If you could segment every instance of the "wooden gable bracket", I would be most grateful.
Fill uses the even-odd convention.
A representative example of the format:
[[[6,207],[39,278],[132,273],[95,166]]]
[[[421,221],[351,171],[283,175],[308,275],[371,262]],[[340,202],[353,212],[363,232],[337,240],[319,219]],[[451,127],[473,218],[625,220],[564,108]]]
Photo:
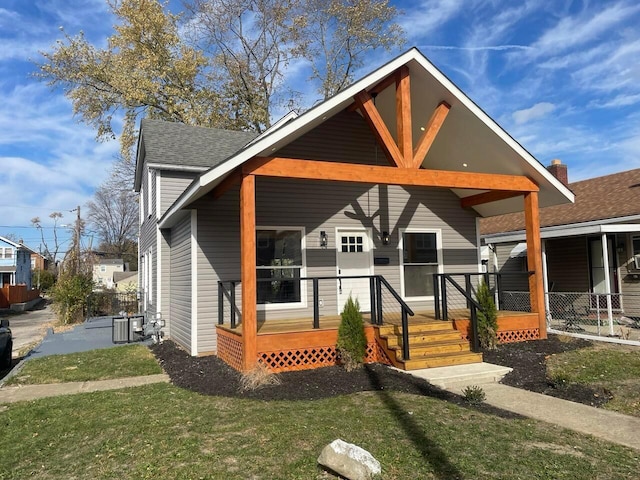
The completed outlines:
[[[450,105],[443,101],[437,106],[429,120],[421,137],[414,151],[411,166],[414,168],[420,168],[444,122],[450,110]]]
[[[366,90],[362,90],[354,98],[357,105],[367,123],[374,134],[379,145],[391,165],[399,167],[404,167],[403,157],[395,142],[373,102],[373,98]]]
[[[496,190],[469,196],[461,199],[460,203],[462,208],[468,208],[479,205],[523,195],[523,191],[507,191]]]

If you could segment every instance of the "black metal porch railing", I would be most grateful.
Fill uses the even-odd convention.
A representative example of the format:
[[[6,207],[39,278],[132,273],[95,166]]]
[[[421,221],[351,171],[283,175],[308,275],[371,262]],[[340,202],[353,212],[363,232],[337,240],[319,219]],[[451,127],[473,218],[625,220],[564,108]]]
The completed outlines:
[[[478,332],[478,319],[477,314],[482,308],[473,296],[470,278],[471,274],[465,274],[465,288],[461,287],[452,277],[450,274],[434,274],[434,297],[435,315],[436,319],[449,320],[449,310],[447,288],[447,282],[458,291],[466,301],[466,308],[470,310],[471,328],[471,338],[473,352],[479,352],[480,346]]]
[[[369,276],[340,276],[302,277],[282,279],[258,278],[256,283],[269,282],[279,282],[302,285],[304,281],[312,282],[312,291],[313,329],[320,329],[320,281],[338,281],[340,285],[343,280],[358,279],[369,279],[369,294],[371,323],[375,325],[384,325],[384,312],[389,311],[400,313],[403,340],[403,357],[409,360],[408,317],[414,315],[413,311],[383,276],[377,275]],[[236,290],[241,284],[240,280],[233,280],[229,281],[218,281],[218,324],[223,326],[227,317],[231,328],[236,328],[239,323],[238,319],[242,314],[236,303]],[[298,290],[295,295],[303,295]]]

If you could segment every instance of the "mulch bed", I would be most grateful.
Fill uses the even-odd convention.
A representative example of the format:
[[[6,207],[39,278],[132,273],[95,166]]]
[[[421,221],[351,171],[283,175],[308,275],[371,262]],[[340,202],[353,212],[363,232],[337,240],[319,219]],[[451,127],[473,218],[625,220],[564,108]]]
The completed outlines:
[[[546,359],[550,356],[564,352],[586,348],[592,346],[592,342],[582,339],[565,337],[561,338],[556,335],[549,335],[548,339],[506,344],[498,346],[496,350],[483,352],[483,357],[485,362],[512,367],[513,371],[504,377],[501,383],[512,386],[592,406],[601,406],[612,398],[611,392],[601,388],[594,389],[584,386],[575,384],[563,385],[555,385],[547,378],[546,365]]]
[[[278,373],[280,381],[279,385],[266,385],[254,390],[243,390],[241,386],[241,374],[227,365],[215,356],[193,357],[170,341],[166,341],[161,344],[150,347],[174,385],[206,395],[274,401],[281,400],[313,400],[368,391],[377,391],[382,393],[386,391],[403,392],[440,399],[506,418],[520,418],[516,414],[506,412],[486,404],[471,405],[460,396],[432,385],[424,380],[399,371],[393,370],[382,364],[369,364],[350,372],[339,366],[326,367],[317,369]]]
[[[263,386],[254,390],[243,390],[241,386],[241,375],[215,356],[193,357],[170,341],[166,341],[150,348],[175,385],[201,394],[272,401],[277,400],[312,400],[366,391],[394,391],[428,396],[460,404],[468,405],[462,397],[436,387],[421,379],[389,368],[380,364],[372,364],[348,373],[339,366],[283,373],[279,374],[280,384]],[[512,367],[514,371],[506,376],[502,383],[525,389],[595,406],[603,405],[609,398],[605,393],[578,386],[555,388],[547,381],[545,362],[546,356],[592,345],[586,340],[561,341],[555,336],[550,335],[548,340],[524,342],[498,346],[497,350],[484,352],[484,361]],[[515,416],[483,404],[475,408],[503,416]]]

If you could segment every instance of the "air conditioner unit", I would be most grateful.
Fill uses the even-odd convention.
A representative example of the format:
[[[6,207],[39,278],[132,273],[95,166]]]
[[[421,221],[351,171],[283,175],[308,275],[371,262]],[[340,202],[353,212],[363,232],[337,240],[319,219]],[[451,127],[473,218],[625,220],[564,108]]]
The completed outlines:
[[[633,266],[635,270],[640,270],[640,254],[636,254],[633,258]]]

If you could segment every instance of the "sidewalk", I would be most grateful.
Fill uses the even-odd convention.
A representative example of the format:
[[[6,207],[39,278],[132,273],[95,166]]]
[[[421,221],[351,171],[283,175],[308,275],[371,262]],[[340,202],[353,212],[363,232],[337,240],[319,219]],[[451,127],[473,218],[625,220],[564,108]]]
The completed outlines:
[[[640,450],[640,418],[621,414],[497,383],[511,369],[486,363],[469,366],[465,365],[418,370],[406,372],[429,381],[433,384],[457,394],[461,394],[465,387],[471,385],[480,385],[486,395],[485,403],[501,409],[582,433],[591,435],[607,441]]]
[[[48,397],[72,394],[109,390],[160,383],[168,383],[170,380],[168,375],[164,374],[156,374],[158,375],[139,376],[97,381],[77,382],[71,382],[55,384],[28,385],[18,386],[3,386],[0,390],[0,404],[34,400]]]

